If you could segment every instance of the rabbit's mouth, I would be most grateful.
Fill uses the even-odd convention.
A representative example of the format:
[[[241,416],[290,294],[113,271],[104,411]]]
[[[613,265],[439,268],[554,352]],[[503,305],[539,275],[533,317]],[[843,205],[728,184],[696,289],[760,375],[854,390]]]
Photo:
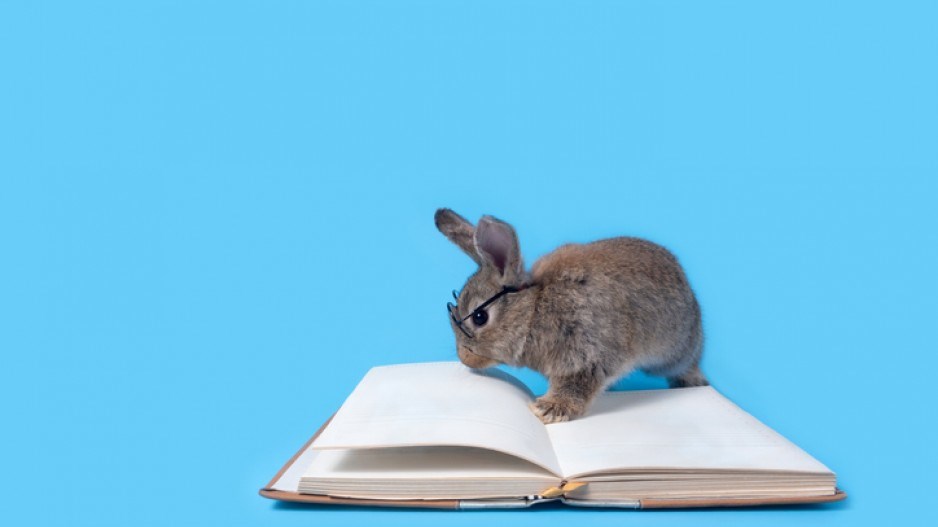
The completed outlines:
[[[498,362],[493,359],[476,354],[472,350],[465,346],[458,346],[457,355],[462,363],[471,368],[480,369],[495,365]]]

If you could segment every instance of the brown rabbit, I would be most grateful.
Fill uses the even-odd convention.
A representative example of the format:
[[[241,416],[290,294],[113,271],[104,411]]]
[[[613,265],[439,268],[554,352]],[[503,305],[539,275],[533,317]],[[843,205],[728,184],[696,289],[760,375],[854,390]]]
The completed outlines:
[[[476,227],[450,209],[439,209],[434,216],[437,228],[480,266],[469,278],[453,304],[447,305],[456,339],[458,359],[471,368],[484,368],[500,363],[531,368],[548,377],[549,391],[532,404],[532,410],[545,423],[565,421],[582,415],[598,392],[636,368],[667,378],[671,387],[699,386],[709,384],[699,368],[703,339],[699,306],[676,257],[661,246],[639,238],[619,237],[582,244],[564,245],[535,262],[529,274],[525,270],[516,233],[510,225],[490,216],[483,216]]]

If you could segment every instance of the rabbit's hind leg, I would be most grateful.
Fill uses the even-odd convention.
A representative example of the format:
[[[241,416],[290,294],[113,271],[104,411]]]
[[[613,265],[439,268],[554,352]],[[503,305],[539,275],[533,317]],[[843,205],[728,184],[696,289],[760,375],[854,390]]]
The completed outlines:
[[[677,388],[701,386],[705,386],[709,385],[709,382],[701,371],[698,364],[696,363],[681,374],[675,376],[667,377],[670,388]]]

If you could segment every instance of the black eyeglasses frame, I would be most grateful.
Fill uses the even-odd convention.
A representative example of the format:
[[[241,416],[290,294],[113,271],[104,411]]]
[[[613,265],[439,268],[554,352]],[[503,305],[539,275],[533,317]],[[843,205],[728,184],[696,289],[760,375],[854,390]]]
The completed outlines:
[[[446,307],[451,319],[467,338],[474,339],[474,335],[468,328],[464,326],[464,322],[493,303],[506,294],[519,292],[526,287],[520,287],[504,286],[501,290],[478,306],[466,316],[460,319],[457,315],[458,296],[457,292],[453,289],[452,294],[457,303],[457,305],[447,301]]]

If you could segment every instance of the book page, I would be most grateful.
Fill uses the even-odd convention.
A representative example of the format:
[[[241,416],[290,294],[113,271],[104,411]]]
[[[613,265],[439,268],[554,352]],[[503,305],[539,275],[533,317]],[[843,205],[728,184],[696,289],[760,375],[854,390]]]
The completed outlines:
[[[427,446],[371,449],[341,450],[317,450],[296,489],[303,493],[374,499],[434,499],[513,498],[536,494],[550,487],[560,485],[560,478],[551,474],[543,468],[514,456],[487,449],[451,446]]]
[[[592,473],[639,470],[726,471],[788,471],[808,473],[830,473],[829,469],[783,437],[742,410],[711,387],[624,392],[607,392],[599,396],[586,416],[571,422],[551,424],[546,426],[565,477],[577,477]]]
[[[534,463],[559,476],[560,468],[545,427],[527,407],[534,397],[521,382],[500,370],[475,371],[457,362],[444,362],[376,367],[369,371],[314,443],[313,449],[347,449],[415,446],[464,446],[488,449],[506,453]]]

